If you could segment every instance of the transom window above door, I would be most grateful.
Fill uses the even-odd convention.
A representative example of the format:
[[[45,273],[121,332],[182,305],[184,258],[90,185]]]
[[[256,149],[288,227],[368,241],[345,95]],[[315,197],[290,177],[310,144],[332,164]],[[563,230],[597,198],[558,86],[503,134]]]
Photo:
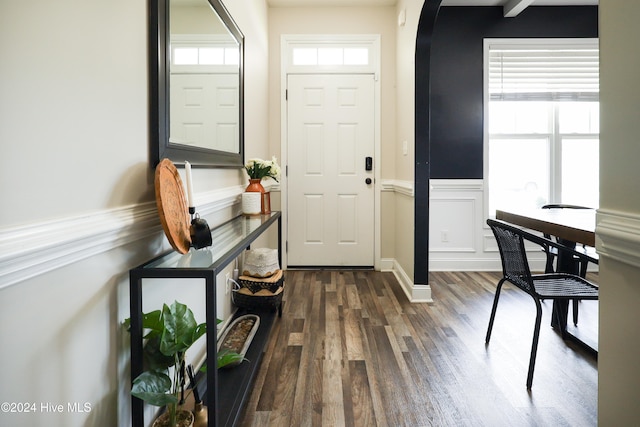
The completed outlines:
[[[219,37],[215,35],[183,34],[175,34],[171,36],[170,45],[170,69],[172,73],[233,72],[238,69],[240,61],[239,52],[236,44],[231,41],[226,37]]]
[[[323,36],[311,35],[302,35],[286,41],[283,47],[283,68],[290,73],[316,73],[320,72],[335,73],[375,73],[378,60],[378,52],[376,48],[378,37],[366,35]]]
[[[362,47],[353,47],[349,48],[339,47],[323,47],[319,48],[313,47],[301,47],[293,49],[293,65],[331,65],[335,66],[344,65],[369,65],[369,49]]]

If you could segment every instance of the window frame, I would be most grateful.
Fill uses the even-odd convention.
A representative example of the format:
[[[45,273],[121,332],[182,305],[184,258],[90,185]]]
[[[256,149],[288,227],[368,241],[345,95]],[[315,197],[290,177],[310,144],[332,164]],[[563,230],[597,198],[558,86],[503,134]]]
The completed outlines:
[[[562,47],[574,46],[579,47],[598,47],[598,38],[583,38],[577,39],[571,38],[549,39],[521,39],[515,38],[507,39],[485,38],[483,49],[483,183],[484,224],[488,218],[495,218],[495,212],[489,212],[490,189],[489,174],[489,145],[491,137],[489,129],[489,104],[490,100],[489,87],[489,52],[491,47],[503,46],[529,48],[544,48],[555,45]],[[548,135],[550,147],[549,153],[550,169],[549,203],[560,200],[562,184],[561,179],[562,172],[561,167],[561,158],[562,142],[564,138],[579,139],[599,138],[599,130],[597,134],[590,133],[586,134],[582,133],[560,134],[558,121],[559,109],[555,104],[553,110],[552,127],[548,133],[536,133],[500,134],[500,138],[541,138]]]

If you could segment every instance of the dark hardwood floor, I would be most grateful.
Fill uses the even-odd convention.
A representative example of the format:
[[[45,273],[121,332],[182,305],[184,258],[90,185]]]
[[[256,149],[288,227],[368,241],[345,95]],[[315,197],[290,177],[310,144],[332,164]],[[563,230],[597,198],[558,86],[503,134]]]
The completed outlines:
[[[535,314],[535,305],[529,295],[506,284],[499,303],[490,345],[486,346],[484,340],[496,284],[499,278],[498,273],[431,273],[430,280],[434,303],[410,304],[392,273],[367,271],[287,271],[284,316],[276,321],[253,390],[242,419],[242,426],[578,426],[597,425],[597,360],[571,343],[564,342],[550,326],[551,300],[543,304],[543,322],[532,390],[528,392],[525,385]],[[578,330],[597,340],[597,302],[581,302]]]

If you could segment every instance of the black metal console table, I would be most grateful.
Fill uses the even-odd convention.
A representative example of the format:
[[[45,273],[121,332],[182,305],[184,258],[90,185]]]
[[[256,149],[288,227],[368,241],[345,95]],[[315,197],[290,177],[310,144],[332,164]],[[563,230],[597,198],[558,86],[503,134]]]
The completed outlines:
[[[142,279],[163,278],[196,278],[205,280],[205,306],[208,331],[215,331],[217,322],[216,303],[216,277],[224,268],[238,257],[254,241],[272,225],[277,222],[278,234],[278,257],[281,265],[281,212],[272,212],[271,214],[249,217],[239,216],[217,227],[212,230],[212,245],[209,252],[212,256],[202,257],[193,256],[191,252],[184,255],[174,251],[166,253],[130,271],[131,351],[131,379],[135,378],[143,371],[142,288]],[[253,357],[242,365],[226,372],[219,372],[214,368],[208,369],[206,375],[206,403],[209,409],[209,426],[234,425],[237,421],[259,363],[263,347],[266,342],[275,314],[269,313],[264,320],[262,315],[259,329],[251,344]],[[144,427],[144,401],[132,396],[132,422],[134,427]],[[209,332],[206,336],[207,359],[216,360],[217,352],[217,335]],[[219,385],[225,386],[224,394],[219,393]],[[227,385],[232,385],[232,391]]]

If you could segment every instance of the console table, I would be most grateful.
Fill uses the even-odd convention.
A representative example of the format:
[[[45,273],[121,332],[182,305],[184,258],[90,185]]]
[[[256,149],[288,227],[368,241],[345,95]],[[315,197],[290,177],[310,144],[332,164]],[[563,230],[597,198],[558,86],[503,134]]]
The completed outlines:
[[[209,249],[210,257],[194,256],[192,252],[183,255],[175,251],[168,252],[130,271],[131,358],[131,381],[143,371],[142,284],[144,279],[155,279],[196,278],[205,280],[205,303],[207,331],[216,331],[217,320],[216,305],[216,280],[218,274],[233,261],[273,224],[277,222],[278,236],[278,257],[281,265],[281,212],[273,212],[269,214],[249,217],[239,216],[217,227],[212,230],[212,245]],[[209,426],[235,425],[256,373],[275,315],[272,311],[260,313],[260,327],[254,338],[247,354],[248,362],[244,362],[238,367],[223,371],[210,367],[206,374],[206,395],[204,399],[209,411]],[[145,427],[143,401],[132,396],[132,422],[134,427]],[[207,359],[216,360],[217,352],[217,333],[206,333]],[[219,386],[224,386],[224,395],[219,392]]]

